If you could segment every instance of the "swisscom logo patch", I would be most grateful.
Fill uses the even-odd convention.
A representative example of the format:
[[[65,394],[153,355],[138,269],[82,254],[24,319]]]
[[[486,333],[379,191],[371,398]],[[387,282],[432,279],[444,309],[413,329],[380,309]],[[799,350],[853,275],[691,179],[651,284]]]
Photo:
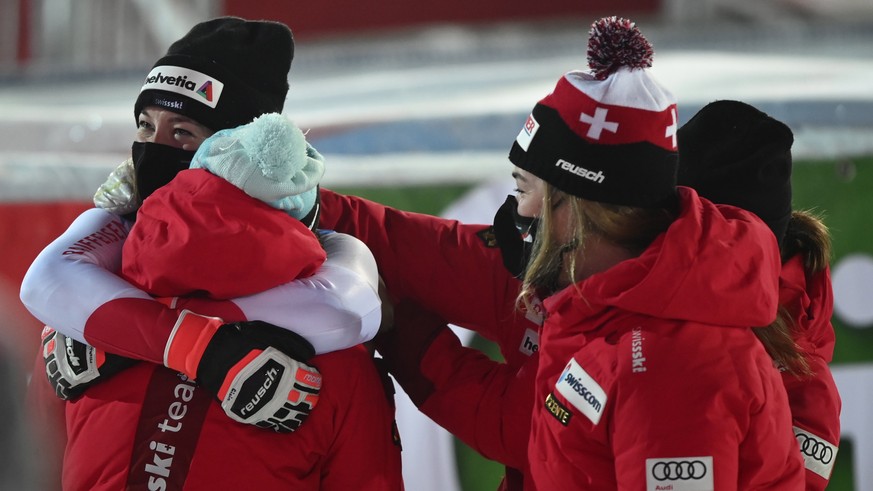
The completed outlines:
[[[571,359],[556,383],[555,388],[573,407],[590,419],[593,424],[598,424],[603,413],[607,398],[606,393],[598,383],[577,363],[575,359]]]

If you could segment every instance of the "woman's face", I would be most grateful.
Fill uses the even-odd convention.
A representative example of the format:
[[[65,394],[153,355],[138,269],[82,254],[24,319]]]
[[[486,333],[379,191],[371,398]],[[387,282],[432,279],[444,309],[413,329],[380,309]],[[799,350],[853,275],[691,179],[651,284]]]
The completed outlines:
[[[517,212],[520,215],[526,217],[538,217],[542,214],[543,201],[545,190],[545,181],[522,169],[515,167],[512,174],[516,184]]]
[[[215,132],[189,118],[157,106],[146,106],[138,117],[138,127],[136,135],[136,142],[147,142],[161,144],[190,151],[196,151],[202,142]]]
[[[517,214],[526,217],[542,217],[547,185],[545,181],[516,166],[512,174],[516,182],[517,202]],[[559,240],[568,241],[571,235],[568,224],[570,219],[569,206],[564,206],[568,198],[561,192],[557,197],[553,197],[551,227],[556,232]]]

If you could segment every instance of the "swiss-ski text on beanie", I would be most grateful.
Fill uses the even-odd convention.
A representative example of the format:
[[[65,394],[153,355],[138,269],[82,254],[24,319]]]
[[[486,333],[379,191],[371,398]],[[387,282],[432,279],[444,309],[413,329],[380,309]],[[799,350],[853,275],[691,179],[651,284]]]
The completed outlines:
[[[590,200],[627,206],[656,207],[675,195],[677,160],[677,111],[675,97],[657,82],[648,69],[652,63],[653,49],[632,21],[608,16],[593,23],[589,33],[588,58],[589,71],[569,71],[557,83],[553,91],[537,103],[512,146],[509,156],[511,162],[567,193]]]
[[[282,23],[267,21],[250,21],[235,17],[221,17],[197,24],[183,37],[170,46],[165,56],[156,62],[144,82],[134,107],[136,119],[144,107],[154,105],[186,116],[215,131],[245,124],[265,113],[282,112],[288,88],[288,74],[294,54],[294,42],[290,29]]]

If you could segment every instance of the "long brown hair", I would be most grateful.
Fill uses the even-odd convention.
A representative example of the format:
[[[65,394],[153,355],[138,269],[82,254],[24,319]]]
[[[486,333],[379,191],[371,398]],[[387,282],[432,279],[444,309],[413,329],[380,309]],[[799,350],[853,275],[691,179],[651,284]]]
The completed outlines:
[[[786,234],[782,242],[781,255],[783,264],[798,254],[802,255],[805,271],[808,277],[822,272],[829,264],[831,256],[831,241],[829,232],[821,218],[810,211],[794,211],[791,216]],[[780,369],[800,377],[806,377],[814,375],[810,367],[805,354],[800,349],[795,341],[795,336],[798,326],[787,309],[780,305],[775,321],[767,326],[752,329]]]

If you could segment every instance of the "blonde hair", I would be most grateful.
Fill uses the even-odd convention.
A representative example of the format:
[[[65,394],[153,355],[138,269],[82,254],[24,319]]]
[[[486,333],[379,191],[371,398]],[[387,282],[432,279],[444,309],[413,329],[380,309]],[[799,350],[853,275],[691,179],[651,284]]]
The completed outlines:
[[[660,208],[644,208],[615,205],[592,201],[567,194],[548,184],[545,189],[543,211],[530,263],[527,268],[518,300],[520,305],[528,302],[539,293],[552,293],[558,290],[557,280],[563,271],[575,279],[577,254],[565,254],[584,246],[586,236],[591,234],[624,248],[635,255],[642,253],[658,235],[664,232],[679,214],[676,205]],[[573,232],[570,240],[560,243],[551,230],[551,224],[555,221],[554,210],[561,205],[570,206],[569,229]]]
[[[584,246],[587,234],[595,234],[603,239],[623,247],[636,256],[643,252],[676,218],[679,210],[669,207],[653,209],[614,205],[591,201],[569,195],[548,184],[545,189],[543,212],[530,262],[527,268],[516,305],[528,305],[533,298],[553,293],[559,289],[558,278],[565,272],[574,279],[576,271],[576,254],[565,254]],[[819,273],[829,264],[831,245],[828,230],[820,218],[807,211],[794,211],[792,215],[782,249],[783,261],[797,254],[803,254],[805,268],[808,275]],[[754,327],[753,331],[776,364],[788,372],[798,376],[813,375],[806,357],[794,340],[795,323],[787,309],[779,305],[776,320],[767,326]],[[569,241],[562,243],[555,237],[550,225],[556,219],[553,212],[556,207],[565,204],[572,209],[568,218],[572,235]]]

